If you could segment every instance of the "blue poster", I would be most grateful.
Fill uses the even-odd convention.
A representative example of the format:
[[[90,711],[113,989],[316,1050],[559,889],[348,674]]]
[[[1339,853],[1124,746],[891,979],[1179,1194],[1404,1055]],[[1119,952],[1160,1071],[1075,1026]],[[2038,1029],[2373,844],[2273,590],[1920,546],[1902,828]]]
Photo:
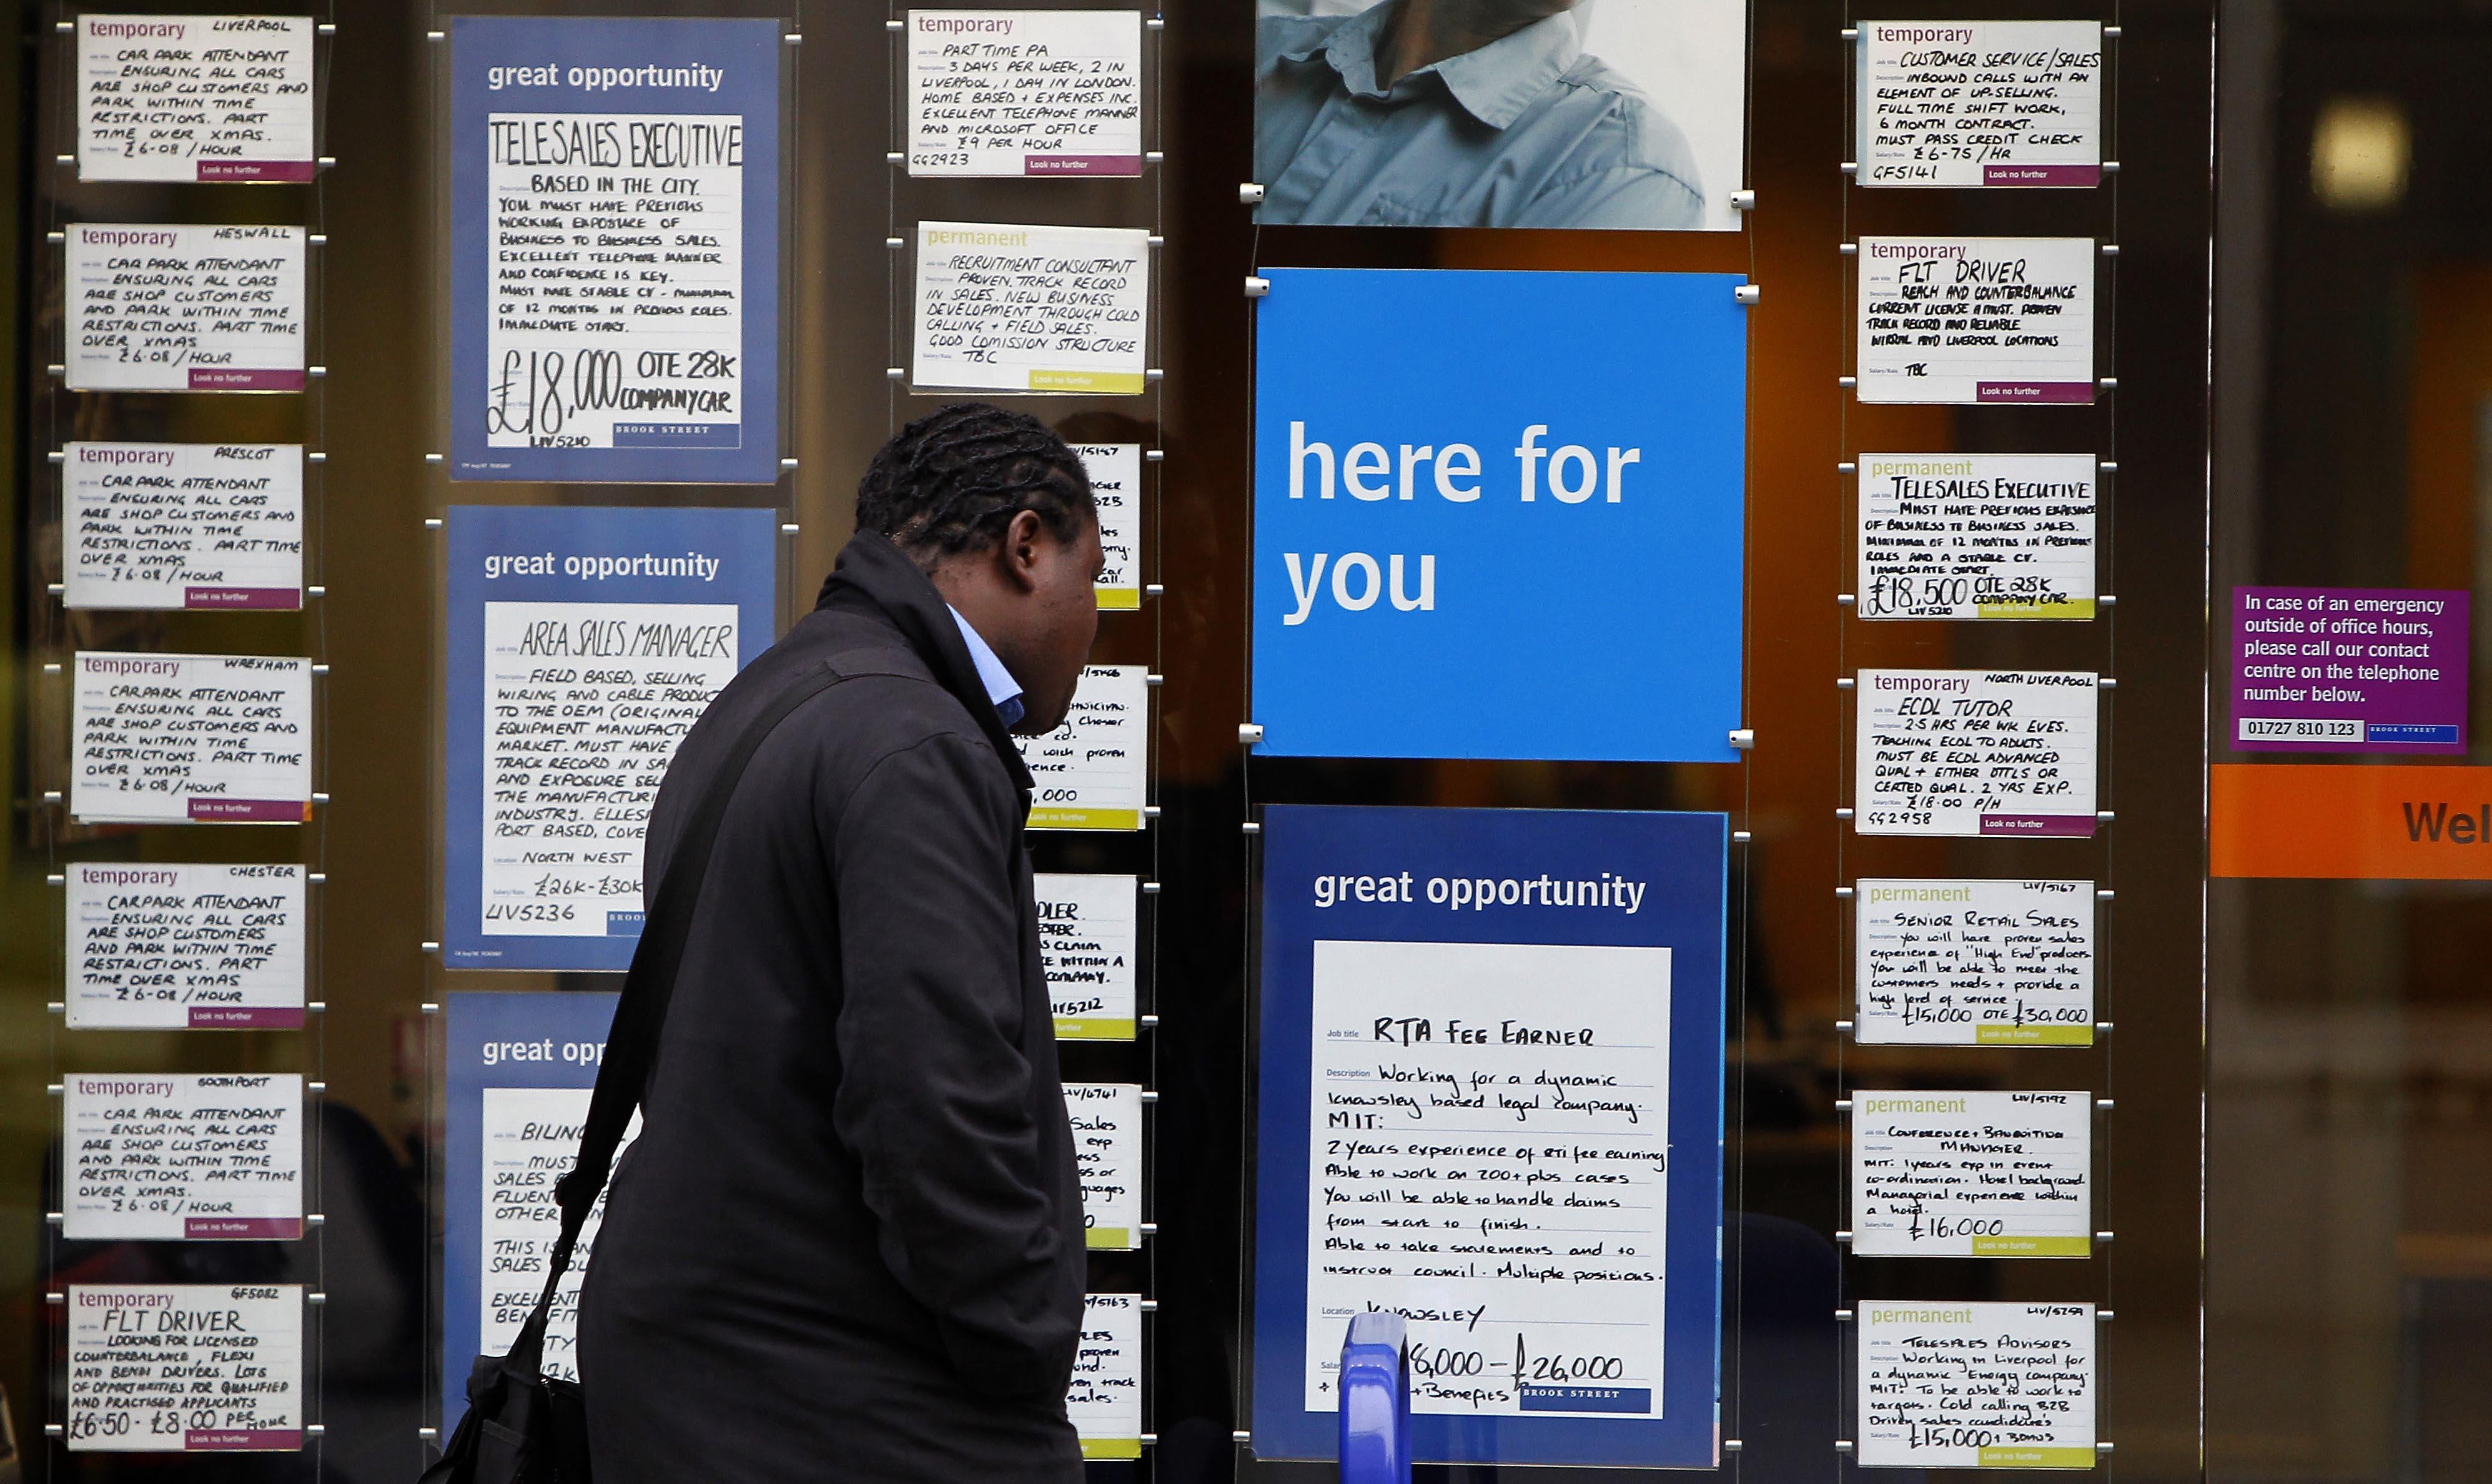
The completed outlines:
[[[1369,1310],[1401,1313],[1411,1337],[1412,1456],[1421,1463],[1712,1467],[1717,1461],[1728,823],[1721,814],[1273,806],[1264,813],[1253,1317],[1253,1447],[1262,1459],[1328,1459],[1336,1435],[1338,1356],[1350,1319]]]
[[[443,963],[450,968],[626,970],[640,930],[642,840],[648,809],[680,739],[729,677],[774,641],[777,520],[772,510],[561,507],[453,507],[449,512]]]
[[[1287,756],[1731,761],[1730,732],[1740,727],[1747,312],[1735,302],[1736,275],[1275,269],[1258,312],[1253,704],[1264,753]]]
[[[580,1130],[619,995],[613,993],[451,993],[446,999],[446,1076],[442,1314],[442,1437],[446,1439],[464,1410],[466,1377],[476,1354],[507,1352],[544,1288],[545,1266],[560,1229],[552,1185],[576,1164]],[[584,1263],[575,1261],[562,1285],[545,1347],[546,1374],[575,1380],[578,1291]]]
[[[461,16],[452,18],[452,478],[634,483],[770,483],[780,477],[780,160],[782,25],[769,20]]]

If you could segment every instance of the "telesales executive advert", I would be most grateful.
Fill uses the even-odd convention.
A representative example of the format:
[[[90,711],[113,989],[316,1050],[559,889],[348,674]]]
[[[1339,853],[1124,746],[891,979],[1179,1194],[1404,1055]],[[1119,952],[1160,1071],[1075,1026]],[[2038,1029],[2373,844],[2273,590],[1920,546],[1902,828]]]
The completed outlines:
[[[1264,811],[1253,1297],[1253,1447],[1262,1460],[1333,1457],[1338,1356],[1347,1324],[1362,1311],[1399,1312],[1410,1325],[1412,1456],[1420,1462],[1706,1467],[1717,1463],[1727,817],[1719,814],[1276,806]]]
[[[677,745],[721,687],[774,639],[777,518],[769,509],[707,509],[452,506],[447,517],[449,574],[443,963],[457,968],[626,970],[642,924],[641,853],[648,811]]]
[[[1737,275],[1269,269],[1270,293],[1258,302],[1252,717],[1267,756],[1730,762],[1740,719],[1747,311],[1736,303]],[[1393,346],[1391,374],[1379,373],[1378,346]]]
[[[785,47],[778,20],[460,16],[452,17],[452,479],[770,484],[780,476],[780,95]]]

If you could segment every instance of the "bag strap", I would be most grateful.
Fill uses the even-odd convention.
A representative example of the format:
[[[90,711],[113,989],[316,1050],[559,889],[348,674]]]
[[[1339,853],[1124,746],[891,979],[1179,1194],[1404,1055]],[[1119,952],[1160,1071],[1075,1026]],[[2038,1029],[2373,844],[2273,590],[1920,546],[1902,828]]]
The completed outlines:
[[[826,689],[861,674],[904,674],[907,671],[875,666],[865,650],[834,655],[782,690],[741,733],[690,817],[653,899],[629,969],[602,1058],[575,1167],[555,1183],[561,1217],[559,1237],[549,1259],[545,1289],[507,1357],[534,1374],[541,1364],[543,1339],[554,1298],[589,1212],[606,1183],[632,1115],[642,1100],[717,832],[746,767],[764,740],[798,707]]]

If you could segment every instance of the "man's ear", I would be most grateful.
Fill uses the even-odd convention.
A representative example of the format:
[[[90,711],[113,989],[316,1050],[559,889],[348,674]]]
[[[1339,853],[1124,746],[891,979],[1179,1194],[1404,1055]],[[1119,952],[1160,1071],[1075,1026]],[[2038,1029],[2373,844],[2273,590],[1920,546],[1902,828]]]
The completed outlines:
[[[996,548],[1000,575],[1009,585],[1021,591],[1033,591],[1039,585],[1040,543],[1046,532],[1043,520],[1035,511],[1024,509],[1013,514]]]

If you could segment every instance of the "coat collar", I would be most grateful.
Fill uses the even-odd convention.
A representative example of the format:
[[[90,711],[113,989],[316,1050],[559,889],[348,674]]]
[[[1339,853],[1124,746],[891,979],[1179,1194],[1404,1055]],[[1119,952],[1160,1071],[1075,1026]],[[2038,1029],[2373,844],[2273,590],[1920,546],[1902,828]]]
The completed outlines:
[[[816,608],[871,607],[886,617],[932,672],[936,682],[962,703],[1001,760],[1025,805],[1033,784],[1020,751],[1000,720],[948,605],[924,573],[882,534],[861,528],[842,550],[817,598]]]

